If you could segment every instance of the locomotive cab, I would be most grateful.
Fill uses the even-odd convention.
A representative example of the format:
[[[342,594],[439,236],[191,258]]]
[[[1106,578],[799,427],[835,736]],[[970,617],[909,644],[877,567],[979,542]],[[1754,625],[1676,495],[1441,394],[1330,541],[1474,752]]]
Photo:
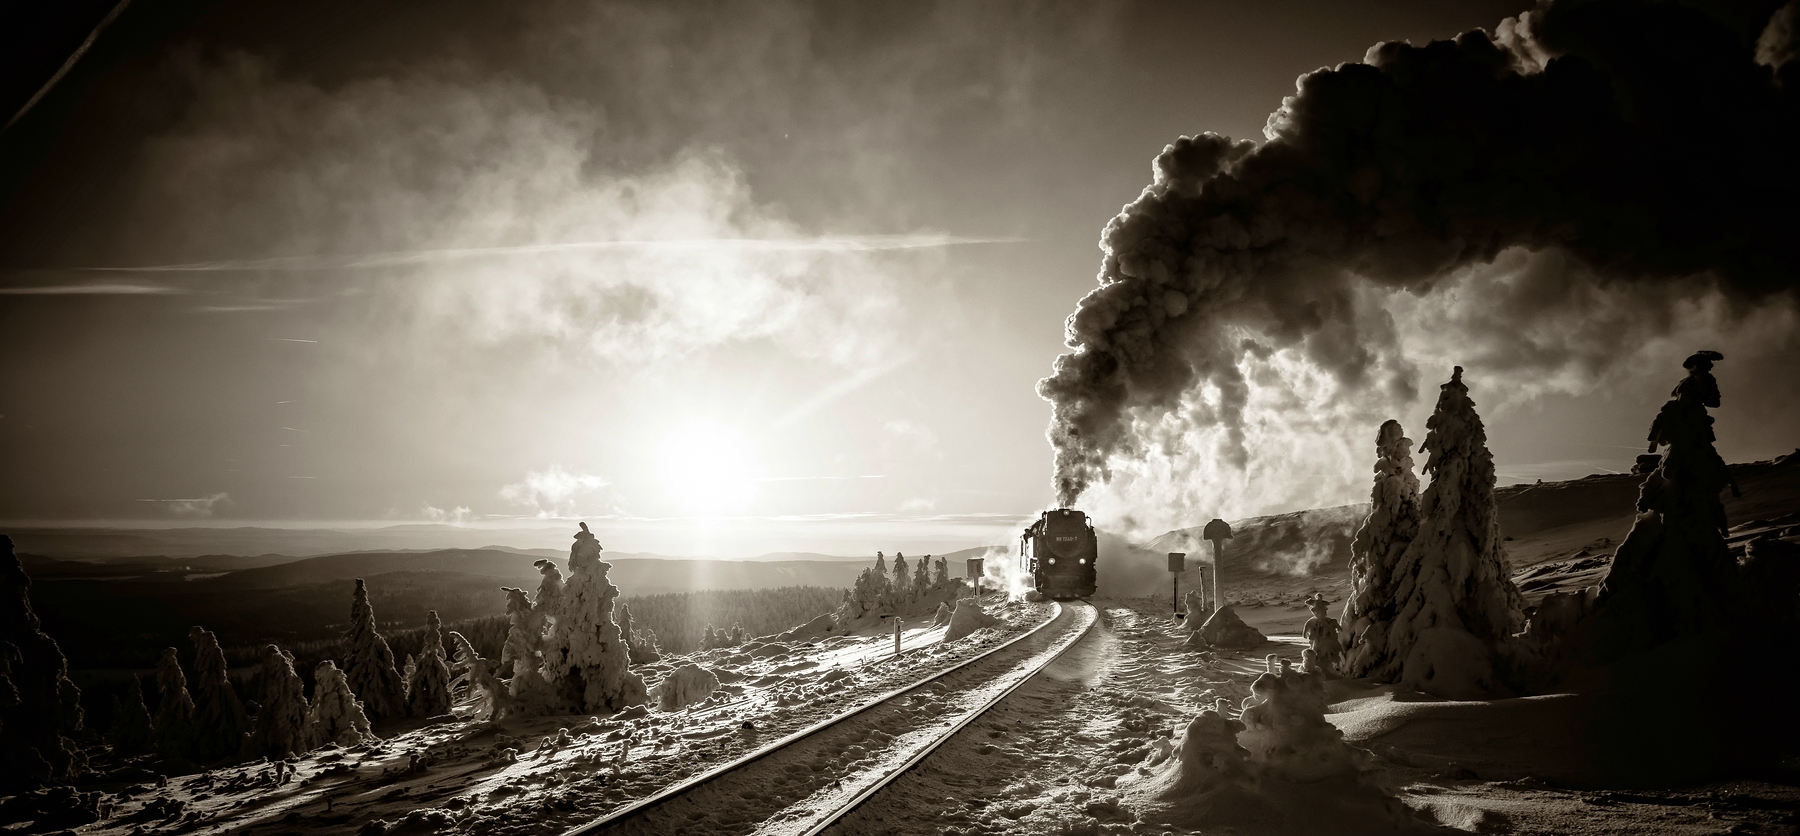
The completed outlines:
[[[1020,554],[1023,570],[1031,575],[1035,590],[1048,597],[1061,600],[1094,595],[1096,585],[1097,540],[1091,521],[1080,511],[1063,508],[1045,512],[1022,533]]]

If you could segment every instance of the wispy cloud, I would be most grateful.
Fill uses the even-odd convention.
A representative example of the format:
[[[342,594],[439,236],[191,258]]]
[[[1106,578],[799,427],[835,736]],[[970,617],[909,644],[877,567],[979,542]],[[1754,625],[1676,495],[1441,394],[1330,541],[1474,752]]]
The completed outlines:
[[[760,482],[807,481],[863,480],[888,478],[886,474],[869,475],[817,476],[791,476],[759,477],[751,478],[745,481]]]
[[[814,413],[828,405],[863,388],[897,370],[911,361],[914,357],[906,356],[881,365],[868,366],[822,389],[773,422],[773,427],[780,428],[790,425]]]
[[[158,499],[141,499],[140,502],[153,503],[160,505],[162,509],[175,516],[182,517],[211,517],[216,506],[230,502],[227,492],[219,492],[204,497],[192,498]]]
[[[93,295],[176,295],[190,293],[186,289],[157,284],[124,282],[90,283],[57,284],[14,287],[0,287],[0,295],[43,296]]]
[[[825,236],[756,238],[742,237],[714,237],[558,242],[501,246],[426,249],[343,256],[293,256],[259,259],[239,259],[157,265],[92,267],[84,269],[99,272],[151,273],[183,273],[247,271],[321,271],[394,267],[470,259],[587,252],[632,252],[702,250],[707,251],[853,253],[930,249],[970,245],[1024,243],[1031,239],[1007,237],[974,237],[939,234],[873,234]]]
[[[282,338],[268,337],[267,340],[285,342],[311,344],[317,344],[319,340],[290,338]]]

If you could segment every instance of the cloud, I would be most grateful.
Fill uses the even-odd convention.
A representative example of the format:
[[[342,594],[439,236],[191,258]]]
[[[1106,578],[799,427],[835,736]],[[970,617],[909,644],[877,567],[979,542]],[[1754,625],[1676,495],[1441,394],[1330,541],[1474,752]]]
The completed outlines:
[[[499,495],[515,505],[534,508],[538,517],[565,517],[578,515],[578,501],[601,491],[610,484],[598,475],[569,471],[557,464],[541,471],[530,471],[521,482],[508,484],[500,488]]]
[[[937,504],[936,499],[923,497],[914,497],[903,502],[898,509],[900,513],[929,513],[935,511]]]
[[[921,457],[940,459],[944,456],[939,446],[937,434],[929,427],[904,419],[891,419],[883,425],[884,438],[882,444],[882,452],[886,455],[904,458]]]
[[[165,285],[131,282],[82,282],[78,283],[13,287],[0,287],[0,295],[58,296],[77,295],[122,295],[126,296],[186,294],[190,291]]]
[[[173,516],[195,518],[203,518],[212,516],[216,506],[230,503],[229,493],[219,492],[198,498],[164,499],[143,499],[138,501],[157,504],[160,508]]]
[[[466,526],[475,516],[468,506],[459,506],[449,509],[438,508],[426,503],[422,510],[422,514],[424,518],[434,523],[456,526]]]

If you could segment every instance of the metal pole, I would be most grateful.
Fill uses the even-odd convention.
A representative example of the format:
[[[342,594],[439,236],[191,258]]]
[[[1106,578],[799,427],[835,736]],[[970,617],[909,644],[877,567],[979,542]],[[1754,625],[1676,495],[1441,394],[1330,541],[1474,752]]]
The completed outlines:
[[[1172,574],[1172,611],[1177,616],[1181,615],[1179,604],[1179,574]]]
[[[894,636],[895,656],[899,655],[901,651],[902,627],[902,619],[896,616],[895,619],[895,631]]]
[[[1222,563],[1223,545],[1222,540],[1214,540],[1213,543],[1215,560],[1213,570],[1213,587],[1214,607],[1215,611],[1223,607],[1223,601],[1220,590],[1220,568]]]

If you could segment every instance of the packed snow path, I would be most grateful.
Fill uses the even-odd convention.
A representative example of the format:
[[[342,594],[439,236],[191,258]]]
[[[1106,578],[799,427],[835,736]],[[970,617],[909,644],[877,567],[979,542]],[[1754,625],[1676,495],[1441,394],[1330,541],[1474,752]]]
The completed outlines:
[[[567,834],[729,834],[798,834],[810,832],[860,802],[868,793],[908,767],[1058,657],[1083,636],[1098,618],[1093,606],[1058,606],[1054,618],[1027,633],[967,662],[900,689],[862,707],[826,721]]]

